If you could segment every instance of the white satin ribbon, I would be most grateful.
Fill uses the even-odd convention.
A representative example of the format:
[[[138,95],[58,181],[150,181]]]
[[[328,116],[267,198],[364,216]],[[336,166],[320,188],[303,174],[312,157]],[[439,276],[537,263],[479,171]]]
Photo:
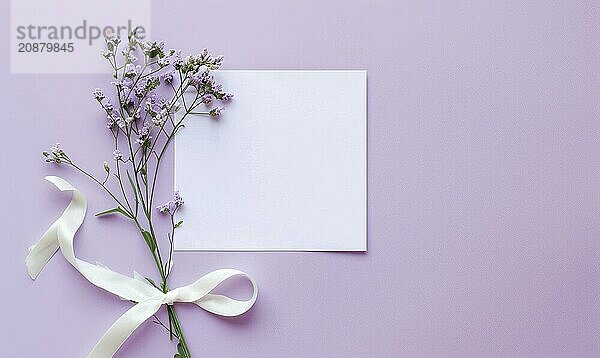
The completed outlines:
[[[88,280],[93,284],[120,297],[137,303],[120,317],[105,333],[88,356],[89,358],[112,357],[137,327],[156,313],[163,304],[171,305],[176,302],[193,303],[207,311],[222,316],[235,316],[243,314],[253,306],[257,297],[257,286],[253,279],[244,272],[233,269],[221,269],[210,272],[193,283],[164,293],[147,282],[120,274],[98,264],[95,265],[75,257],[73,246],[74,236],[84,220],[87,206],[87,202],[82,193],[65,180],[54,175],[44,178],[54,184],[60,191],[72,191],[72,200],[61,216],[55,221],[36,244],[31,247],[25,262],[32,280],[36,278],[45,265],[59,248],[66,259]],[[243,276],[251,282],[253,289],[253,296],[244,302],[221,295],[209,293],[222,282],[234,276]]]

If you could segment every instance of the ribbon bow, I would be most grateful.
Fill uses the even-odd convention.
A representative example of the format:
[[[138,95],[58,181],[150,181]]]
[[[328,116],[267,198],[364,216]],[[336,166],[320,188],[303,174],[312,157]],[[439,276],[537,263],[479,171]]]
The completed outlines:
[[[73,246],[74,236],[84,220],[87,207],[87,201],[82,193],[65,180],[54,175],[44,178],[54,184],[60,191],[72,191],[72,200],[61,216],[55,221],[36,244],[29,248],[26,264],[30,276],[34,280],[59,247],[66,260],[87,279],[93,284],[107,291],[123,298],[137,303],[120,317],[105,333],[88,356],[89,358],[112,357],[137,327],[156,313],[163,304],[170,305],[174,303],[192,303],[209,312],[223,316],[235,316],[243,314],[253,306],[257,297],[257,286],[253,279],[244,272],[233,269],[221,269],[210,272],[193,283],[164,293],[147,282],[120,274],[100,265],[95,265],[75,257]],[[229,297],[210,293],[219,284],[234,276],[243,276],[251,282],[253,289],[253,296],[247,301],[236,300]]]

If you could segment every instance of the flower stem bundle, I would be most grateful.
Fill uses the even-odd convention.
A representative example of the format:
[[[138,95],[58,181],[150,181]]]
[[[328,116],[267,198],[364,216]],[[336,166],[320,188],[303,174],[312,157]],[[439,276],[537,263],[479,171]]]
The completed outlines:
[[[147,279],[150,284],[165,293],[169,291],[168,279],[171,272],[174,236],[177,228],[184,222],[175,220],[175,214],[184,202],[179,192],[175,192],[173,199],[157,206],[154,201],[159,171],[167,149],[177,132],[183,128],[186,119],[191,116],[203,116],[216,119],[223,110],[214,103],[230,100],[233,96],[222,89],[210,72],[221,67],[222,56],[214,57],[205,49],[198,54],[182,58],[181,52],[173,49],[165,50],[163,42],[141,41],[133,30],[124,44],[118,36],[106,38],[106,48],[100,52],[110,65],[113,79],[111,83],[114,93],[108,96],[100,89],[95,89],[92,94],[105,116],[107,130],[113,140],[112,160],[103,162],[104,176],[98,178],[75,162],[58,144],[43,152],[46,162],[71,166],[97,184],[114,202],[115,207],[99,212],[96,216],[116,214],[131,222],[136,227],[147,246],[158,273],[160,280]],[[174,305],[166,305],[168,323],[163,323],[156,315],[154,322],[167,330],[170,338],[179,340],[175,357],[192,357]],[[166,234],[161,235],[156,231],[155,218],[158,213],[169,218],[170,228]],[[168,243],[168,252],[161,251],[161,243]],[[189,91],[192,95],[186,96]]]

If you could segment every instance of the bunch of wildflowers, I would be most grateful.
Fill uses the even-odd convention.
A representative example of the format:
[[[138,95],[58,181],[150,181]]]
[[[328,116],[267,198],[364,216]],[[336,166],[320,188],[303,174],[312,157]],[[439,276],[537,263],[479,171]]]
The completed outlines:
[[[146,42],[139,39],[133,30],[125,43],[117,36],[106,38],[106,48],[101,50],[101,54],[111,66],[113,94],[107,95],[99,87],[93,90],[92,95],[99,105],[106,119],[106,126],[114,141],[113,160],[102,162],[106,177],[101,181],[71,160],[58,143],[43,154],[47,163],[70,165],[93,180],[114,200],[116,207],[95,215],[120,214],[133,223],[146,243],[160,275],[160,284],[148,279],[149,283],[166,293],[168,289],[168,280],[172,263],[173,242],[175,231],[182,223],[174,221],[174,215],[184,202],[179,192],[175,192],[174,199],[155,207],[154,198],[159,168],[167,148],[175,135],[184,125],[184,120],[191,115],[202,115],[215,118],[221,114],[222,108],[212,103],[230,100],[233,96],[224,90],[210,72],[221,67],[223,56],[214,57],[205,49],[198,54],[182,58],[180,50],[166,50],[163,42]],[[155,322],[168,330],[171,339],[175,338],[179,341],[175,357],[191,357],[175,308],[170,305],[166,307],[169,319],[168,326],[155,316]],[[168,256],[161,253],[159,236],[154,227],[154,210],[169,216],[171,221],[171,230],[166,235],[169,245]],[[108,184],[111,177],[114,181],[115,190]],[[186,96],[187,91],[193,93],[193,101]]]

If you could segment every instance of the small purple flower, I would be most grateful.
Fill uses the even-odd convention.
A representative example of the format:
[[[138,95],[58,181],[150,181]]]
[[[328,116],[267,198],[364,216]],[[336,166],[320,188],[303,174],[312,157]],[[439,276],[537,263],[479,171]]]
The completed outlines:
[[[101,56],[107,59],[108,59],[112,56],[112,52],[108,50],[102,49],[100,51]]]
[[[209,111],[209,115],[213,117],[216,117],[220,115],[223,109],[224,108],[216,107]]]
[[[161,75],[162,80],[166,83],[172,83],[174,78],[173,75],[174,71],[171,70]]]
[[[105,110],[110,113],[114,110],[114,106],[113,105],[110,101],[111,100],[107,100],[103,105]]]
[[[184,61],[181,56],[181,51],[178,51],[172,55],[172,63],[174,68],[178,70],[184,65]]]
[[[97,88],[92,92],[92,93],[94,97],[97,101],[102,101],[105,97],[101,89]]]
[[[143,51],[148,57],[153,58],[164,55],[164,50],[163,52],[164,44],[161,40],[161,42],[145,42],[141,43],[141,47]]]
[[[189,82],[192,86],[197,87],[197,88],[202,86],[206,81],[206,72],[197,72],[190,76]]]
[[[161,97],[158,102],[158,106],[163,109],[168,107],[170,103],[170,102],[167,98]]]
[[[184,202],[179,192],[180,191],[175,191],[174,196],[174,200],[168,201],[168,202],[157,207],[158,211],[162,213],[167,213],[171,215],[174,215],[177,210],[184,204]]]
[[[212,96],[210,94],[206,94],[208,95],[203,96],[202,101],[205,105],[208,105],[212,103]]]
[[[115,125],[115,120],[112,115],[108,115],[107,118],[107,127],[108,129],[112,129]]]
[[[130,63],[126,65],[124,71],[124,77],[129,79],[134,78],[137,76],[138,72],[141,68],[141,66]]]
[[[145,88],[143,86],[139,86],[139,85],[135,87],[134,92],[134,93],[136,97],[140,98],[144,97],[145,93]]]
[[[144,89],[147,91],[151,91],[157,88],[160,84],[160,77],[156,76],[150,76],[145,79]]]
[[[168,118],[168,113],[166,109],[163,109],[162,111],[152,118],[152,121],[154,125],[158,127],[162,127],[166,122]]]
[[[131,78],[127,77],[126,77],[121,80],[112,81],[110,82],[111,84],[117,86],[115,87],[119,87],[124,90],[128,90],[133,84],[133,80]]]
[[[61,164],[63,162],[70,162],[69,158],[66,154],[60,147],[60,143],[56,143],[56,145],[51,147],[49,151],[46,151],[42,152],[43,156],[46,158],[46,162],[53,162],[57,164]]]
[[[123,52],[122,52],[127,62],[133,63],[137,61],[137,57],[131,52],[129,51],[123,50]]]
[[[160,68],[165,67],[169,65],[170,64],[169,59],[168,57],[164,57],[157,60],[157,63]]]
[[[168,204],[164,204],[157,206],[156,209],[159,210],[160,213],[164,213],[168,212]]]
[[[149,123],[148,122],[144,122],[143,126],[139,132],[139,135],[136,141],[140,146],[149,145],[152,138],[150,134],[151,132],[151,128]]]
[[[184,203],[183,198],[181,196],[179,191],[175,191],[174,194],[174,201],[178,207],[182,206]]]
[[[119,35],[113,35],[111,36],[105,38],[105,39],[107,46],[108,51],[115,53],[116,50],[121,40]]]
[[[152,91],[151,90],[146,96],[144,104],[144,110],[150,114],[155,111],[154,110],[155,106],[156,105],[158,101],[156,92]]]

